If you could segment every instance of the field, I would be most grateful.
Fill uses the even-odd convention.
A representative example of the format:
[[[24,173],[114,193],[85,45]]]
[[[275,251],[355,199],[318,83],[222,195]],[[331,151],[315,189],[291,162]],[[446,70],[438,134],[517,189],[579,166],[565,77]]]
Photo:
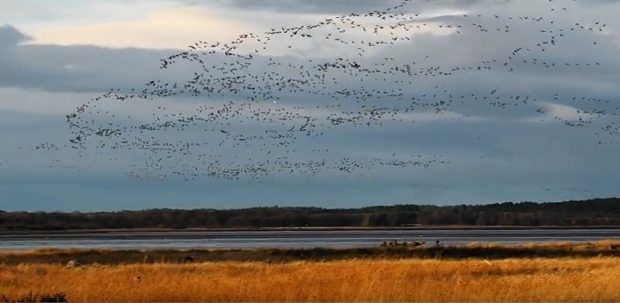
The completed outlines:
[[[620,301],[620,258],[612,255],[588,256],[578,255],[559,257],[482,258],[471,257],[451,258],[399,258],[398,254],[360,258],[353,256],[327,259],[309,258],[298,251],[282,260],[267,259],[262,261],[185,261],[168,258],[168,262],[128,259],[124,262],[119,262],[118,256],[131,256],[130,252],[99,252],[99,260],[115,260],[104,265],[84,257],[85,262],[70,267],[49,256],[79,258],[85,252],[73,251],[46,250],[26,252],[7,252],[0,254],[0,296],[5,301],[33,300],[63,298],[70,302],[85,301],[93,302],[110,301],[259,301],[468,301],[472,302],[509,301],[529,302],[536,301]],[[487,249],[491,252],[500,248],[539,251],[549,249],[581,252],[590,250],[609,251],[610,244],[615,247],[616,243],[604,242],[584,246],[563,244],[509,247],[476,244],[467,246],[478,252]],[[269,254],[265,251],[246,251],[244,256],[264,257]],[[22,262],[15,263],[15,256],[20,256]],[[320,251],[328,256],[330,250]],[[299,256],[297,260],[291,259],[293,255]],[[37,256],[48,256],[40,260]]]
[[[7,298],[22,298],[30,293],[41,294],[65,293],[68,301],[244,301],[493,301],[620,301],[620,259],[603,257],[582,259],[514,259],[490,261],[479,260],[353,260],[324,262],[304,261],[274,264],[259,262],[212,262],[197,264],[158,264],[92,265],[70,268],[59,265],[23,265],[3,267],[0,271],[0,292]]]

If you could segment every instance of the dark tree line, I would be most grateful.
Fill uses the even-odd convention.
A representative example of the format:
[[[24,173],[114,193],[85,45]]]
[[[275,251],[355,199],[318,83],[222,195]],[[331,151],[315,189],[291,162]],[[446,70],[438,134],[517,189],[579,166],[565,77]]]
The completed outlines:
[[[527,202],[515,203],[511,202],[481,205],[455,205],[451,206],[411,205],[379,206],[351,209],[330,209],[310,207],[265,207],[227,210],[205,209],[182,210],[178,209],[153,209],[133,211],[98,212],[10,212],[0,211],[0,230],[55,230],[78,229],[151,228],[246,228],[269,227],[393,227],[419,225],[518,226],[539,226],[543,225],[568,226],[620,225],[620,198],[608,198],[577,201],[538,203]]]

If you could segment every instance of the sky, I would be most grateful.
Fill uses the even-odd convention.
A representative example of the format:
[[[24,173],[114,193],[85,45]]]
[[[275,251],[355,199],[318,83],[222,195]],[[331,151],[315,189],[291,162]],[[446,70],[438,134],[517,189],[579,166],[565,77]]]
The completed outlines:
[[[83,211],[155,208],[229,208],[272,206],[356,207],[385,204],[449,204],[515,201],[554,201],[619,196],[620,164],[620,0],[526,0],[408,1],[395,9],[400,19],[363,14],[399,5],[401,1],[341,0],[205,0],[2,0],[0,6],[0,210]],[[216,89],[193,94],[188,90],[161,94],[174,85],[215,85]],[[225,56],[221,44],[243,40],[233,52],[239,56]],[[151,97],[123,99],[118,97],[145,91]],[[283,29],[311,24],[298,32]],[[369,97],[360,102],[361,91]]]

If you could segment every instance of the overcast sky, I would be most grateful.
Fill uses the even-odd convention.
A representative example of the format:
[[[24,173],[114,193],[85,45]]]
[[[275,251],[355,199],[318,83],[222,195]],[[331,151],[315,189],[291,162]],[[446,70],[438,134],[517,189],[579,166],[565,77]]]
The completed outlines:
[[[454,74],[449,76],[392,76],[387,81],[365,78],[365,88],[403,93],[405,101],[378,100],[371,105],[404,108],[413,100],[431,103],[447,99],[459,100],[447,108],[421,107],[399,116],[399,122],[384,120],[367,127],[318,125],[322,136],[299,138],[289,150],[273,149],[264,159],[283,153],[299,161],[315,160],[317,150],[330,149],[319,157],[329,160],[351,158],[366,163],[375,158],[407,161],[413,155],[430,165],[399,167],[374,166],[350,172],[326,170],[314,174],[277,172],[257,178],[242,176],[238,181],[204,176],[189,179],[181,177],[153,178],[142,153],[93,147],[82,153],[71,148],[66,116],[81,105],[111,89],[141,90],[150,79],[181,83],[195,76],[196,64],[182,61],[169,70],[160,70],[160,59],[183,51],[196,41],[229,42],[243,33],[261,33],[277,28],[315,23],[344,14],[369,12],[396,5],[399,1],[343,0],[264,0],[260,1],[232,0],[199,1],[187,0],[0,0],[0,187],[0,210],[109,210],[169,207],[192,208],[230,208],[279,205],[288,206],[358,207],[369,205],[406,203],[433,204],[481,203],[511,201],[556,201],[620,195],[620,136],[617,131],[620,124],[620,0],[414,1],[398,10],[406,16],[415,16],[414,30],[405,33],[403,42],[374,47],[360,56],[353,49],[323,38],[330,30],[314,30],[312,38],[297,41],[281,35],[256,57],[299,65],[305,62],[328,62],[340,57],[353,59],[366,66],[387,62],[392,66],[436,67]],[[102,107],[128,119],[125,124],[150,123],[157,106],[166,106],[168,113],[189,114],[204,105],[219,106],[229,101],[240,102],[243,96],[216,95],[193,97],[179,95],[158,99],[153,104],[107,102]],[[329,100],[306,93],[292,93],[273,100],[256,101],[251,108],[297,110],[317,121],[344,113],[355,106],[350,99]],[[264,152],[254,145],[237,146],[231,143],[203,151],[232,161]],[[197,135],[207,142],[220,138],[191,129],[160,132],[152,136],[192,142]],[[335,91],[362,87],[359,78],[334,71]],[[264,129],[246,121],[229,122],[227,130],[246,135]],[[197,159],[177,154],[162,168],[170,172]],[[348,40],[368,39],[364,33],[346,33]],[[257,64],[253,72],[270,72],[271,66]],[[106,117],[92,114],[93,123],[109,123]],[[227,62],[216,54],[208,64]],[[128,172],[147,175],[142,178],[128,178]],[[474,67],[473,71],[454,71],[455,67]],[[375,41],[391,34],[372,34]],[[58,148],[41,148],[42,144],[52,144]]]

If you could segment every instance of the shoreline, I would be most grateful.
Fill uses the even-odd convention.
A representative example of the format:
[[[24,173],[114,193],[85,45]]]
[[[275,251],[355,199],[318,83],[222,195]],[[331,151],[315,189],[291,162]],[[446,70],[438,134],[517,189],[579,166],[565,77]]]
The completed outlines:
[[[570,243],[523,244],[505,245],[475,242],[463,245],[445,245],[427,244],[419,245],[411,243],[407,245],[401,243],[393,245],[362,248],[328,248],[254,249],[168,249],[148,250],[128,249],[122,250],[100,249],[60,249],[52,248],[23,251],[0,251],[0,264],[7,265],[32,264],[67,264],[72,261],[81,264],[93,264],[108,265],[146,263],[185,263],[230,261],[257,262],[332,261],[358,259],[378,260],[401,259],[438,259],[453,260],[476,259],[516,259],[539,258],[581,258],[604,257],[620,257],[620,240],[607,240],[594,242]]]

